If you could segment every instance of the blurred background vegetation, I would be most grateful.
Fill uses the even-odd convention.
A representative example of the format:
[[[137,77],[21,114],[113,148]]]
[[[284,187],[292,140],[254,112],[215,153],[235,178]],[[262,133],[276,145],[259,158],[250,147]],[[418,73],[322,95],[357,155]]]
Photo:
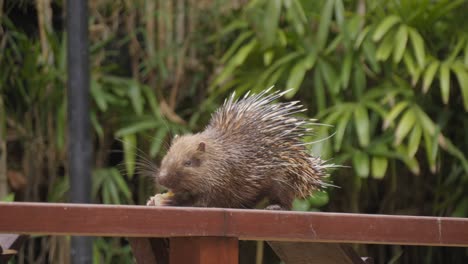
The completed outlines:
[[[468,16],[468,1],[452,0],[251,0],[146,0],[128,1],[89,0],[89,20],[92,116],[94,144],[93,199],[96,203],[119,204],[143,204],[154,191],[151,177],[145,175],[161,158],[172,135],[202,130],[212,113],[232,90],[240,94],[250,90],[257,92],[275,84],[277,89],[294,88],[285,96],[290,100],[299,100],[308,107],[307,116],[329,125],[317,127],[311,151],[334,163],[350,166],[333,172],[331,178],[338,187],[294,203],[297,210],[468,217]],[[68,187],[67,170],[66,87],[66,41],[65,21],[64,0],[0,0],[0,200],[66,202]],[[361,245],[356,247],[362,255],[374,257],[377,263],[467,263],[467,248]],[[23,249],[17,263],[65,263],[70,255],[67,237],[39,237],[32,239]],[[124,239],[96,238],[94,244],[94,263],[130,263],[132,258],[130,248]]]

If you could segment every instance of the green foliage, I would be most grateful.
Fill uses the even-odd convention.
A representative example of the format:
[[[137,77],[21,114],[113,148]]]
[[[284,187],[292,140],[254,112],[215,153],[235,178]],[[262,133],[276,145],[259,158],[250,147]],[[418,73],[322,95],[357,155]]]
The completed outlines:
[[[467,134],[467,103],[466,92],[468,68],[466,63],[467,33],[457,28],[467,22],[459,11],[468,4],[464,1],[405,1],[401,2],[375,1],[314,1],[314,5],[307,1],[258,1],[253,2],[244,8],[242,16],[229,25],[242,25],[235,30],[237,37],[221,59],[223,69],[212,84],[211,91],[215,93],[223,93],[232,87],[241,92],[248,90],[259,90],[274,84],[293,88],[287,96],[297,98],[311,106],[311,112],[323,123],[331,126],[317,126],[317,136],[322,139],[334,134],[330,140],[323,140],[312,146],[312,152],[327,157],[332,157],[341,163],[350,163],[356,176],[363,178],[372,177],[380,181],[391,174],[388,170],[391,164],[404,164],[409,172],[416,175],[431,173],[435,174],[450,170],[449,163],[463,169],[464,176],[468,173],[467,161],[462,149],[468,145],[458,146],[446,144]],[[459,128],[452,125],[455,120],[460,120],[464,125],[461,132],[454,135],[453,130]],[[261,9],[268,9],[274,16],[259,16]],[[352,11],[356,6],[360,7],[358,12]],[[279,15],[281,23],[276,22]]]

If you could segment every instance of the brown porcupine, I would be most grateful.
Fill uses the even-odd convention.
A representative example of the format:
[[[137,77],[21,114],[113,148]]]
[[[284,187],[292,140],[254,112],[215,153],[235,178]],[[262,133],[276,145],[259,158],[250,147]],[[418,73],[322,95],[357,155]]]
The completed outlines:
[[[203,132],[176,137],[162,162],[155,181],[169,189],[171,195],[161,196],[163,205],[237,208],[251,208],[264,198],[268,198],[269,204],[268,209],[290,209],[294,198],[306,197],[312,192],[326,185],[323,180],[327,166],[320,158],[309,155],[301,138],[310,133],[314,120],[302,120],[292,115],[306,110],[298,101],[282,103],[272,103],[287,92],[276,92],[268,94],[271,88],[258,94],[248,95],[236,101],[234,92],[213,115],[209,124]],[[158,194],[149,201],[148,205],[155,205]]]

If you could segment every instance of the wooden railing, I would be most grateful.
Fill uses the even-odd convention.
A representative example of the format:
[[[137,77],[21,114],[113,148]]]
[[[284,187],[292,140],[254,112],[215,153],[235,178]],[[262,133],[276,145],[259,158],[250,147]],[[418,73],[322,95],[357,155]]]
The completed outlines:
[[[324,213],[206,208],[191,208],[68,204],[32,203],[0,203],[0,233],[62,235],[129,237],[137,260],[141,262],[150,259],[156,261],[162,258],[169,258],[171,263],[188,263],[187,258],[194,263],[237,263],[237,240],[267,240],[278,255],[282,250],[285,255],[281,258],[287,258],[285,251],[300,248],[301,243],[289,244],[283,241],[298,242],[316,242],[314,243],[302,243],[322,247],[318,252],[325,252],[324,247],[346,243],[387,244],[441,246],[468,246],[468,219],[461,218],[350,214],[342,213]],[[344,251],[343,256],[351,256],[344,247],[334,247],[331,252]],[[170,246],[167,255],[162,248],[167,247],[167,241],[149,238],[170,238]],[[329,262],[333,263],[359,263],[357,262]]]

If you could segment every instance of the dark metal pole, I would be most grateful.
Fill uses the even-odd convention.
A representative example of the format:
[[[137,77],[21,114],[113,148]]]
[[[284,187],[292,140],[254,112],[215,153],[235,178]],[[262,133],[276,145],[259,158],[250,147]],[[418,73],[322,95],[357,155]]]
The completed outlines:
[[[70,196],[71,203],[89,203],[91,200],[90,194],[91,188],[91,143],[89,105],[89,75],[88,42],[88,19],[87,0],[70,0],[66,2],[67,8],[67,32],[68,88],[68,144],[69,166],[70,185],[71,189]],[[72,237],[71,242],[71,262],[75,264],[84,263],[91,263],[92,259],[92,241],[90,237]]]

